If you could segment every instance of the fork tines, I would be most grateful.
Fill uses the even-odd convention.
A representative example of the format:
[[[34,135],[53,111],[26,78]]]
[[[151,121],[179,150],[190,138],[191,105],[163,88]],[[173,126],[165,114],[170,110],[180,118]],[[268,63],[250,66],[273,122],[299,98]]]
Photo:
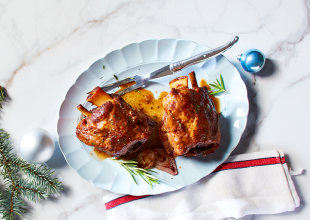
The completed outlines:
[[[119,80],[115,82],[104,86],[101,86],[99,87],[105,91],[111,90],[116,88],[120,86],[121,85],[135,81],[136,76],[128,78],[121,80]]]

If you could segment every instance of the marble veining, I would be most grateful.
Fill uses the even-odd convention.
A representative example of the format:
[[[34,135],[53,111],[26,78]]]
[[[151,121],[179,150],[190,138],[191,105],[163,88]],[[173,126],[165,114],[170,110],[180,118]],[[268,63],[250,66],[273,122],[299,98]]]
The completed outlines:
[[[250,106],[247,127],[241,140],[233,154],[269,149],[282,149],[287,155],[289,165],[294,169],[310,168],[308,157],[310,139],[308,122],[310,121],[308,94],[310,89],[309,35],[310,29],[309,0],[241,0],[237,1],[221,0],[116,0],[92,0],[66,1],[48,0],[44,1],[0,0],[0,85],[5,87],[10,98],[4,105],[0,122],[2,128],[9,132],[15,149],[22,134],[31,128],[40,127],[49,131],[57,141],[56,127],[59,109],[66,93],[77,77],[95,61],[111,51],[122,47],[130,43],[151,39],[168,38],[188,39],[211,47],[219,46],[237,34],[240,38],[238,44],[224,54],[237,67],[247,87]],[[99,189],[82,179],[67,165],[58,148],[55,154],[48,163],[62,179],[65,189],[61,196],[43,202],[29,203],[29,210],[24,219],[107,219],[101,197],[109,192]],[[269,216],[247,216],[242,219],[304,219],[310,215],[308,183],[310,177],[307,173],[294,179],[302,204],[295,212]],[[256,48],[265,53],[267,60],[264,69],[258,73],[252,74],[243,71],[235,56],[251,48]]]

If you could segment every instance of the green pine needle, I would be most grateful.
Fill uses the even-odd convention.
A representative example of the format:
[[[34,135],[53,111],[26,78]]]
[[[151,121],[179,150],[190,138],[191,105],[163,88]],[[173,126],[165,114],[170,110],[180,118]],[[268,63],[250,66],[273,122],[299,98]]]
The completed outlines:
[[[2,104],[6,97],[4,89],[0,86],[0,108],[2,108]]]
[[[11,187],[8,187],[6,190],[0,193],[0,212],[2,215],[2,219],[8,220],[12,220],[15,219],[15,215],[21,216],[22,218],[22,212],[23,214],[26,210],[25,204],[23,202],[16,194],[15,192],[11,190]]]
[[[26,210],[25,205],[21,199],[23,197],[30,201],[35,201],[38,199],[46,199],[49,195],[56,194],[60,194],[61,189],[61,183],[58,179],[53,177],[54,173],[51,169],[42,165],[31,164],[20,158],[16,154],[11,152],[12,150],[11,144],[9,140],[9,134],[2,129],[0,129],[0,174],[5,184],[5,188],[0,191],[0,214],[2,215],[2,219],[9,220],[14,220],[17,215],[22,217],[22,215]],[[4,90],[0,85],[0,108],[5,98],[5,94]],[[20,177],[23,172],[25,178]]]
[[[159,179],[151,174],[154,173],[158,173],[152,170],[148,169],[146,169],[138,168],[138,162],[133,160],[124,161],[113,159],[111,160],[113,160],[120,164],[124,169],[128,171],[132,178],[134,182],[138,185],[137,180],[136,182],[135,176],[140,176],[142,179],[143,180],[151,186],[152,189],[153,185],[154,184],[159,184]]]
[[[220,73],[220,82],[217,78],[215,83],[214,81],[212,85],[212,83],[209,84],[210,86],[215,88],[216,89],[218,90],[212,91],[208,94],[211,95],[213,95],[218,94],[224,92],[226,92],[227,93],[222,75]]]

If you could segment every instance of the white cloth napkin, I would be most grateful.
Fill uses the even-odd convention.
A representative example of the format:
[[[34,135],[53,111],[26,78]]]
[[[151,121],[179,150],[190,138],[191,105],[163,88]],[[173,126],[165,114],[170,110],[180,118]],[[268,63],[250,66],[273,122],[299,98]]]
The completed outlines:
[[[224,219],[229,217],[238,218],[248,215],[259,214],[274,214],[293,210],[301,204],[293,183],[282,151],[272,150],[238,155],[230,157],[212,173],[198,182],[177,191],[151,196],[137,196],[123,195],[112,193],[103,198],[106,206],[108,218],[112,220],[124,219],[129,220],[171,219],[175,220],[192,219],[198,220],[203,219],[213,220]]]

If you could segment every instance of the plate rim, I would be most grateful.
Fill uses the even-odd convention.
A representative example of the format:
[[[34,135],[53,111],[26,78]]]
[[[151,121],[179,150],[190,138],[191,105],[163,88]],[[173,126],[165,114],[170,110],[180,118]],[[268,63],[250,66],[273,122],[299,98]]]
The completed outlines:
[[[90,69],[91,66],[98,61],[104,58],[108,55],[116,51],[121,51],[122,49],[135,44],[140,44],[147,41],[173,40],[174,41],[186,41],[194,43],[196,46],[199,45],[207,47],[207,49],[211,49],[210,47],[204,44],[200,44],[194,41],[185,39],[173,38],[161,38],[155,39],[151,38],[153,39],[148,39],[138,42],[129,43],[122,47],[117,49],[112,50],[101,57],[92,62],[88,67],[88,68],[81,72],[76,78],[73,84],[69,87],[63,100],[60,105],[58,110],[57,131],[57,139],[61,153],[63,154],[64,158],[69,166],[83,179],[89,182],[97,187],[101,189],[107,190],[114,193],[121,193],[115,191],[111,189],[105,189],[95,184],[92,180],[82,177],[78,170],[72,167],[67,158],[65,153],[64,153],[60,143],[59,126],[61,118],[60,116],[61,110],[67,98],[68,93],[71,88],[76,84],[80,76],[84,73],[88,71],[92,72]],[[223,159],[224,159],[222,163],[218,164],[218,166],[226,161],[232,152],[233,152],[240,142],[242,136],[246,128],[248,119],[249,109],[249,101],[247,88],[245,83],[243,80],[239,71],[225,56],[221,54],[220,56],[225,59],[228,63],[238,74],[237,74],[245,89],[246,103],[247,110],[244,116],[244,126],[239,135],[238,136],[238,141],[234,147],[230,151]],[[203,178],[211,174],[212,172],[198,179],[192,183],[176,188],[164,191],[159,193],[149,194],[150,195],[155,195],[175,191],[183,188],[187,186],[195,183],[199,181]],[[149,62],[144,62],[134,66],[127,67],[121,71],[115,72],[116,75],[127,70],[133,68],[142,64],[147,64],[156,63],[153,61]],[[164,61],[158,60],[158,62],[170,62],[168,61]],[[145,195],[143,194],[129,194],[132,195]],[[100,83],[102,84],[108,80],[108,78],[104,81]]]

